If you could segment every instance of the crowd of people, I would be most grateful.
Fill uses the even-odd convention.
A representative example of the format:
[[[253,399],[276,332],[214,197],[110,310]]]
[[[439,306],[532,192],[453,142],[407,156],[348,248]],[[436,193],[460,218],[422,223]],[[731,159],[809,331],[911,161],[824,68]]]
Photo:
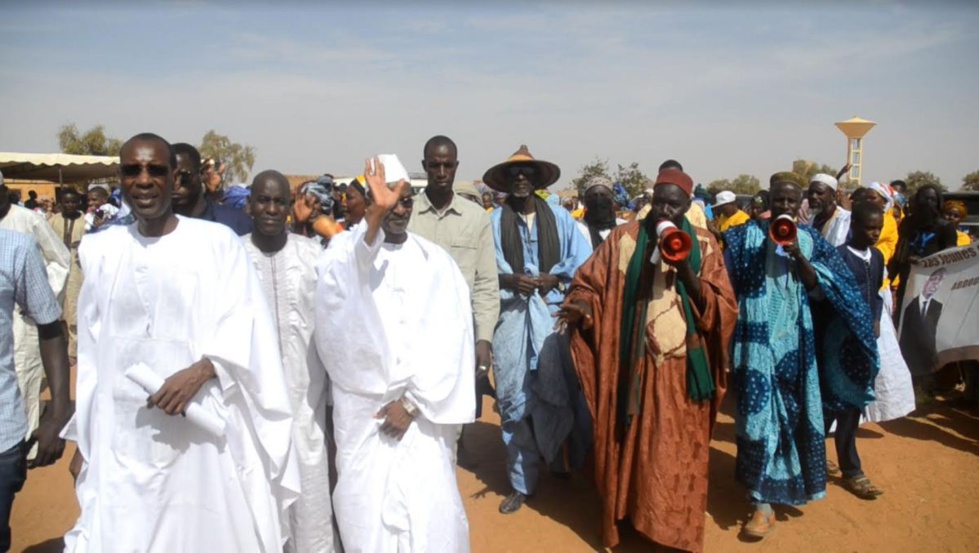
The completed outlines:
[[[736,395],[737,477],[746,490],[744,536],[762,540],[776,527],[772,504],[799,505],[825,496],[827,475],[841,475],[845,490],[870,501],[883,493],[863,471],[855,437],[861,420],[882,421],[905,416],[915,408],[914,384],[929,385],[935,362],[898,343],[895,326],[911,267],[923,257],[970,240],[954,227],[965,215],[963,205],[943,201],[940,188],[926,184],[906,199],[904,182],[874,183],[847,193],[835,176],[780,172],[742,207],[733,191],[703,189],[676,160],[665,161],[643,196],[631,201],[608,177],[591,177],[577,198],[563,204],[545,190],[560,180],[561,169],[521,148],[483,174],[484,191],[455,181],[460,151],[450,138],[436,135],[421,148],[428,185],[416,195],[396,154],[367,158],[362,174],[343,186],[329,174],[293,189],[283,173],[264,169],[246,186],[216,187],[215,164],[189,145],[144,132],[123,143],[117,184],[61,189],[56,206],[16,204],[0,179],[0,553],[10,548],[9,511],[30,467],[50,465],[62,457],[66,439],[78,444],[71,465],[81,515],[65,537],[66,551],[264,551],[326,552],[469,551],[469,528],[454,470],[471,464],[465,433],[489,395],[498,411],[510,490],[498,508],[506,516],[533,500],[543,470],[561,478],[590,469],[602,502],[602,543],[614,548],[624,523],[659,545],[689,551],[703,550],[711,433],[726,391]],[[837,462],[829,461],[824,438],[834,432]],[[76,366],[74,407],[68,395],[71,366]],[[40,395],[45,380],[52,396],[42,414]],[[777,224],[792,231],[783,240],[772,233]]]

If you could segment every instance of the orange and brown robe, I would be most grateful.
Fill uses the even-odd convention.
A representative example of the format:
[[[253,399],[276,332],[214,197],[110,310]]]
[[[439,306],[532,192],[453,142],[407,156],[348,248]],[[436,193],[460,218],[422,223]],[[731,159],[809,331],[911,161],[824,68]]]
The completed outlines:
[[[623,433],[619,431],[617,396],[620,371],[620,334],[627,267],[635,250],[640,221],[618,226],[576,274],[569,298],[589,302],[593,313],[593,327],[572,329],[572,352],[576,369],[594,421],[595,480],[603,502],[603,544],[611,548],[620,542],[616,522],[628,517],[635,528],[646,537],[665,546],[699,552],[703,547],[708,485],[709,444],[712,425],[726,386],[727,351],[737,318],[737,302],[725,269],[722,251],[708,230],[695,227],[702,254],[701,283],[702,303],[690,298],[698,332],[704,345],[717,390],[712,401],[694,402],[687,394],[686,323],[681,302],[675,286],[676,270],[660,262],[654,273],[645,326],[646,353],[642,361],[640,411]]]

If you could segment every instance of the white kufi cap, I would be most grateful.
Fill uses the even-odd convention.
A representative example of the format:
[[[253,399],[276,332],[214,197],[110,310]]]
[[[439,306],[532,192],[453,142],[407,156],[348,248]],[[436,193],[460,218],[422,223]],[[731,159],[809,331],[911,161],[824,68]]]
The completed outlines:
[[[410,178],[406,169],[396,154],[379,154],[378,157],[385,170],[385,177],[388,184],[396,183],[401,180],[409,182]]]
[[[834,190],[834,191],[838,189],[838,180],[834,177],[830,175],[821,173],[813,176],[810,180],[810,184],[818,182],[827,186]]]

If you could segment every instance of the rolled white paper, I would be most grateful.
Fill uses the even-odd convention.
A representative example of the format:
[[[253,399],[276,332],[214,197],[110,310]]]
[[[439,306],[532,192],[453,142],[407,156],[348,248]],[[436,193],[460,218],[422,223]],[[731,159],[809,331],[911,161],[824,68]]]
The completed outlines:
[[[225,429],[225,424],[223,420],[206,410],[199,404],[190,401],[185,410],[186,419],[217,438],[223,437]],[[164,385],[164,379],[143,363],[138,363],[125,370],[126,377],[138,384],[150,395],[154,394]]]

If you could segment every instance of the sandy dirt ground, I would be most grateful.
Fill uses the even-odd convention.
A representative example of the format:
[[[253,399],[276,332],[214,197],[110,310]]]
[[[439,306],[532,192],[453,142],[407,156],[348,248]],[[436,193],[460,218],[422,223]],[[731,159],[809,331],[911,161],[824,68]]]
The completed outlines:
[[[831,477],[826,498],[800,508],[777,508],[777,531],[760,544],[739,541],[738,530],[749,513],[742,488],[733,480],[735,453],[731,398],[718,424],[711,451],[710,491],[706,517],[706,552],[771,551],[817,552],[979,552],[979,417],[937,403],[918,410],[912,417],[879,425],[868,424],[861,428],[858,442],[866,473],[886,494],[874,501],[863,501],[849,494]],[[487,400],[483,419],[467,430],[465,440],[478,463],[474,471],[459,469],[457,473],[471,528],[472,551],[479,553],[530,552],[600,552],[600,504],[589,475],[576,474],[570,482],[544,475],[538,492],[518,514],[503,516],[496,509],[508,489],[498,422]],[[43,553],[61,551],[61,538],[79,514],[66,464],[74,450],[71,446],[57,466],[32,471],[24,490],[17,497],[12,518],[13,552]],[[625,531],[618,552],[644,552],[657,550],[633,531]],[[836,459],[831,440],[827,445],[830,457]]]

